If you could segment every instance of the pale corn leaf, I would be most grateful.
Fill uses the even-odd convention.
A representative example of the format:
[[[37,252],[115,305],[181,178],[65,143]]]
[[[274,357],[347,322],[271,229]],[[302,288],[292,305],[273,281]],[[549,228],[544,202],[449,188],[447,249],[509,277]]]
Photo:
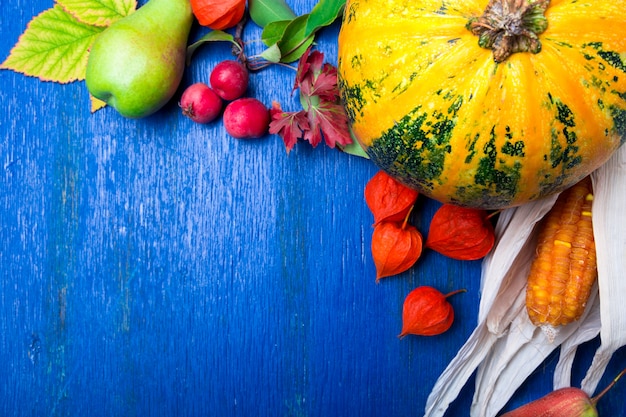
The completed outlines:
[[[559,358],[553,374],[553,389],[557,389],[576,385],[572,379],[572,367],[578,346],[596,337],[599,333],[601,325],[600,320],[600,313],[598,291],[597,282],[592,289],[588,302],[589,315],[580,326],[577,331],[568,338],[561,344]]]
[[[545,213],[554,204],[554,199],[533,203],[519,207],[503,210],[500,214],[495,229],[496,241],[493,251],[484,259],[481,280],[481,301],[479,315],[479,323],[468,339],[437,380],[427,400],[425,416],[430,417],[438,417],[443,415],[451,403],[457,396],[469,378],[488,354],[500,335],[490,332],[486,323],[486,318],[495,302],[497,308],[502,308],[503,314],[507,313],[516,295],[511,298],[499,297],[501,286],[521,250],[525,245],[533,230],[534,224],[542,218]],[[492,316],[492,320],[498,321],[497,317]],[[506,293],[507,284],[503,288]]]
[[[486,317],[486,324],[490,332],[497,335],[501,335],[508,331],[508,328],[516,316],[520,314],[520,310],[525,307],[525,303],[520,304],[518,300],[520,293],[525,293],[526,283],[526,278],[534,255],[535,233],[529,236],[527,241],[515,258],[504,276],[503,282],[497,296],[497,301],[492,306]]]
[[[488,331],[483,322],[474,330],[468,339],[437,380],[427,400],[424,417],[442,417],[450,404],[457,396],[470,377],[489,352],[497,337]]]
[[[579,333],[579,328],[590,320],[594,320],[593,309],[596,294],[592,295],[588,306],[580,320],[555,329],[552,335],[548,336],[545,331],[531,323],[525,308],[525,291],[521,291],[511,308],[519,313],[510,321],[509,333],[495,343],[490,353],[478,368],[474,399],[470,416],[480,417],[493,417],[503,408],[515,392],[535,369],[541,365],[548,356],[562,344]],[[519,273],[518,278],[525,281],[525,274]]]
[[[478,369],[474,397],[470,411],[470,417],[493,417],[506,403],[532,370],[542,362],[545,355],[544,349],[536,340],[546,338],[542,331],[527,321],[510,327],[507,336],[499,339]],[[554,345],[550,345],[550,352],[554,349]],[[528,367],[532,369],[527,372]]]
[[[525,306],[525,293],[527,276],[535,250],[537,230],[534,225],[542,219],[555,202],[557,196],[526,205],[519,209],[513,218],[508,221],[507,232],[515,234],[525,231],[525,243],[515,256],[515,260],[510,265],[497,296],[497,300],[487,314],[487,324],[491,332],[508,332],[505,337],[499,338],[494,344],[490,352],[479,366],[477,374],[474,399],[470,416],[490,417],[495,416],[534,370],[559,346],[569,340],[568,349],[575,348],[577,342],[575,338],[580,327],[589,323],[588,327],[594,328],[597,321],[593,313],[594,302],[596,295],[592,295],[587,309],[579,321],[549,331],[537,327],[530,322]],[[565,357],[559,372],[566,377],[571,371],[571,363]],[[485,279],[489,278],[489,265],[484,265]],[[589,336],[585,335],[582,339],[588,340]],[[508,244],[503,237],[502,244]]]
[[[491,309],[500,290],[500,284],[510,269],[513,263],[532,234],[535,224],[542,219],[545,214],[552,206],[557,196],[553,196],[548,198],[533,202],[514,208],[505,210],[501,213],[496,226],[497,240],[492,251],[483,259],[481,277],[481,295],[478,321],[482,322]],[[498,305],[506,307],[506,303],[500,301]]]
[[[475,393],[470,413],[470,417],[494,417],[509,400],[526,379],[545,359],[558,346],[553,343],[549,343],[544,332],[528,321],[511,325],[509,334],[505,337],[500,339],[492,349],[491,353],[479,367],[477,374]],[[563,332],[558,332],[557,339],[562,338]]]
[[[626,304],[623,300],[623,296],[626,292],[626,281],[623,277],[626,266],[626,223],[623,216],[623,211],[626,206],[626,195],[623,191],[626,187],[626,146],[622,146],[606,164],[592,174],[594,190],[593,217],[593,227],[596,246],[597,258],[599,292],[601,301],[600,310],[602,325],[600,332],[601,344],[596,353],[581,386],[590,396],[596,388],[614,352],[622,346],[626,345]]]
[[[598,254],[598,263],[600,295],[593,291],[587,309],[579,321],[556,329],[549,340],[548,332],[531,324],[525,309],[525,283],[533,248],[532,242],[536,239],[535,224],[541,220],[554,203],[556,196],[502,212],[496,226],[496,246],[483,262],[479,316],[477,327],[438,379],[427,401],[425,417],[441,417],[475,370],[478,369],[474,403],[471,416],[494,417],[529,375],[537,368],[554,349],[563,346],[563,352],[554,375],[554,386],[571,385],[571,367],[577,346],[591,339],[600,331],[599,310],[603,320],[601,333],[602,344],[581,386],[590,394],[596,386],[613,352],[626,343],[626,307],[617,299],[606,302],[612,294],[626,293],[626,280],[619,282],[619,272],[625,268],[618,262],[610,263],[609,259],[626,259],[626,227],[619,215],[619,207],[623,207],[626,200],[622,193],[626,179],[626,152],[623,148],[608,164],[593,174],[595,194],[594,209],[594,232]],[[605,251],[602,262],[600,253],[609,246],[614,249],[609,257]],[[608,315],[611,328],[605,329],[604,323]],[[600,203],[604,205],[601,210],[596,210]],[[604,242],[598,247],[598,240]],[[599,239],[598,232],[604,233]]]

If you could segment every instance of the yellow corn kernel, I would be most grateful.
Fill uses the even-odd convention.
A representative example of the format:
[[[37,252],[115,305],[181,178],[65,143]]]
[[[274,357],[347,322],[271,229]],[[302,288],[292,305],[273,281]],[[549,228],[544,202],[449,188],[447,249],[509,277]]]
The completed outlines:
[[[591,179],[587,177],[561,194],[541,224],[535,258],[531,266],[528,278],[526,297],[526,307],[530,319],[536,326],[547,325],[557,326],[567,324],[579,319],[584,311],[591,289],[597,277],[595,246],[593,235],[591,211],[593,200]]]
[[[569,242],[557,239],[554,240],[554,245],[559,245],[564,246],[568,248],[571,248],[571,243]]]

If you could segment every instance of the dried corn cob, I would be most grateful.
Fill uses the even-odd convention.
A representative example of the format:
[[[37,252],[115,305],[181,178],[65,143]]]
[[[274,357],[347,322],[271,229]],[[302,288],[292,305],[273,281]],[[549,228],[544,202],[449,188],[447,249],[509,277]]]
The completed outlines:
[[[526,296],[526,307],[531,320],[536,326],[546,325],[557,326],[567,324],[579,319],[583,312],[592,287],[597,277],[595,244],[593,236],[591,210],[593,198],[591,180],[587,177],[577,184],[562,193],[551,210],[544,219],[538,237],[537,251],[529,273]]]

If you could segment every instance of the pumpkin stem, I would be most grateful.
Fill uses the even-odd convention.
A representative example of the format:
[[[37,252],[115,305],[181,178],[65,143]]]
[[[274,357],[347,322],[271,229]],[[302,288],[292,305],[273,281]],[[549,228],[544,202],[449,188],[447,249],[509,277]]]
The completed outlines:
[[[551,0],[490,0],[482,16],[468,20],[467,28],[474,34],[479,37],[478,45],[482,47],[493,50],[494,61],[498,63],[503,62],[512,54],[518,52],[525,52],[538,53],[541,49],[541,44],[538,35],[546,30],[548,23],[544,13]]]

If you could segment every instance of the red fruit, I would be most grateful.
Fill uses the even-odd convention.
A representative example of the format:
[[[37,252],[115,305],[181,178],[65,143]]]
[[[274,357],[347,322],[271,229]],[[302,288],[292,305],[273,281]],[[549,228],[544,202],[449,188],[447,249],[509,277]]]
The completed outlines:
[[[536,400],[526,404],[516,409],[501,415],[501,417],[598,417],[596,406],[598,402],[616,383],[626,372],[625,368],[613,379],[611,383],[595,396],[591,398],[582,390],[578,388],[568,387],[558,389]]]
[[[376,269],[376,282],[383,278],[402,273],[412,267],[417,261],[421,255],[422,251],[422,235],[416,228],[405,221],[403,224],[385,221],[377,224],[374,229],[372,236],[371,250]]]
[[[233,60],[226,60],[217,64],[213,69],[210,75],[210,83],[215,92],[224,100],[231,101],[243,96],[248,87],[249,75],[247,68],[241,62]]]
[[[397,181],[384,171],[379,171],[367,182],[364,192],[366,203],[374,216],[374,223],[377,224],[383,221],[402,222],[415,203],[418,197],[418,191],[411,189]]]
[[[220,114],[223,104],[221,99],[209,86],[202,82],[198,82],[187,87],[183,93],[180,100],[179,105],[182,109],[183,114],[195,122],[204,124],[214,120]]]
[[[192,0],[190,1],[193,12],[200,25],[209,27],[214,30],[223,30],[235,26],[242,18],[245,12],[246,0]]]
[[[484,210],[462,207],[450,204],[443,204],[436,212],[431,220],[430,227],[425,246],[445,256],[459,260],[474,260],[481,259],[489,253],[495,244],[495,236],[493,227],[489,219],[489,214]]]
[[[524,405],[517,409],[508,412],[502,415],[502,417],[592,417],[597,417],[598,415],[595,405],[585,392],[577,388],[571,387],[566,387],[554,391],[530,403]]]
[[[454,311],[452,306],[447,300],[449,296],[465,291],[464,289],[451,292],[445,295],[434,288],[429,286],[419,286],[409,293],[404,302],[403,309],[403,324],[400,338],[410,334],[425,336],[432,336],[440,334],[448,330],[454,322]]]
[[[258,100],[254,98],[240,98],[228,104],[224,110],[223,119],[225,130],[232,136],[239,139],[258,138],[266,134],[269,127],[270,119],[270,113],[268,108]]]

